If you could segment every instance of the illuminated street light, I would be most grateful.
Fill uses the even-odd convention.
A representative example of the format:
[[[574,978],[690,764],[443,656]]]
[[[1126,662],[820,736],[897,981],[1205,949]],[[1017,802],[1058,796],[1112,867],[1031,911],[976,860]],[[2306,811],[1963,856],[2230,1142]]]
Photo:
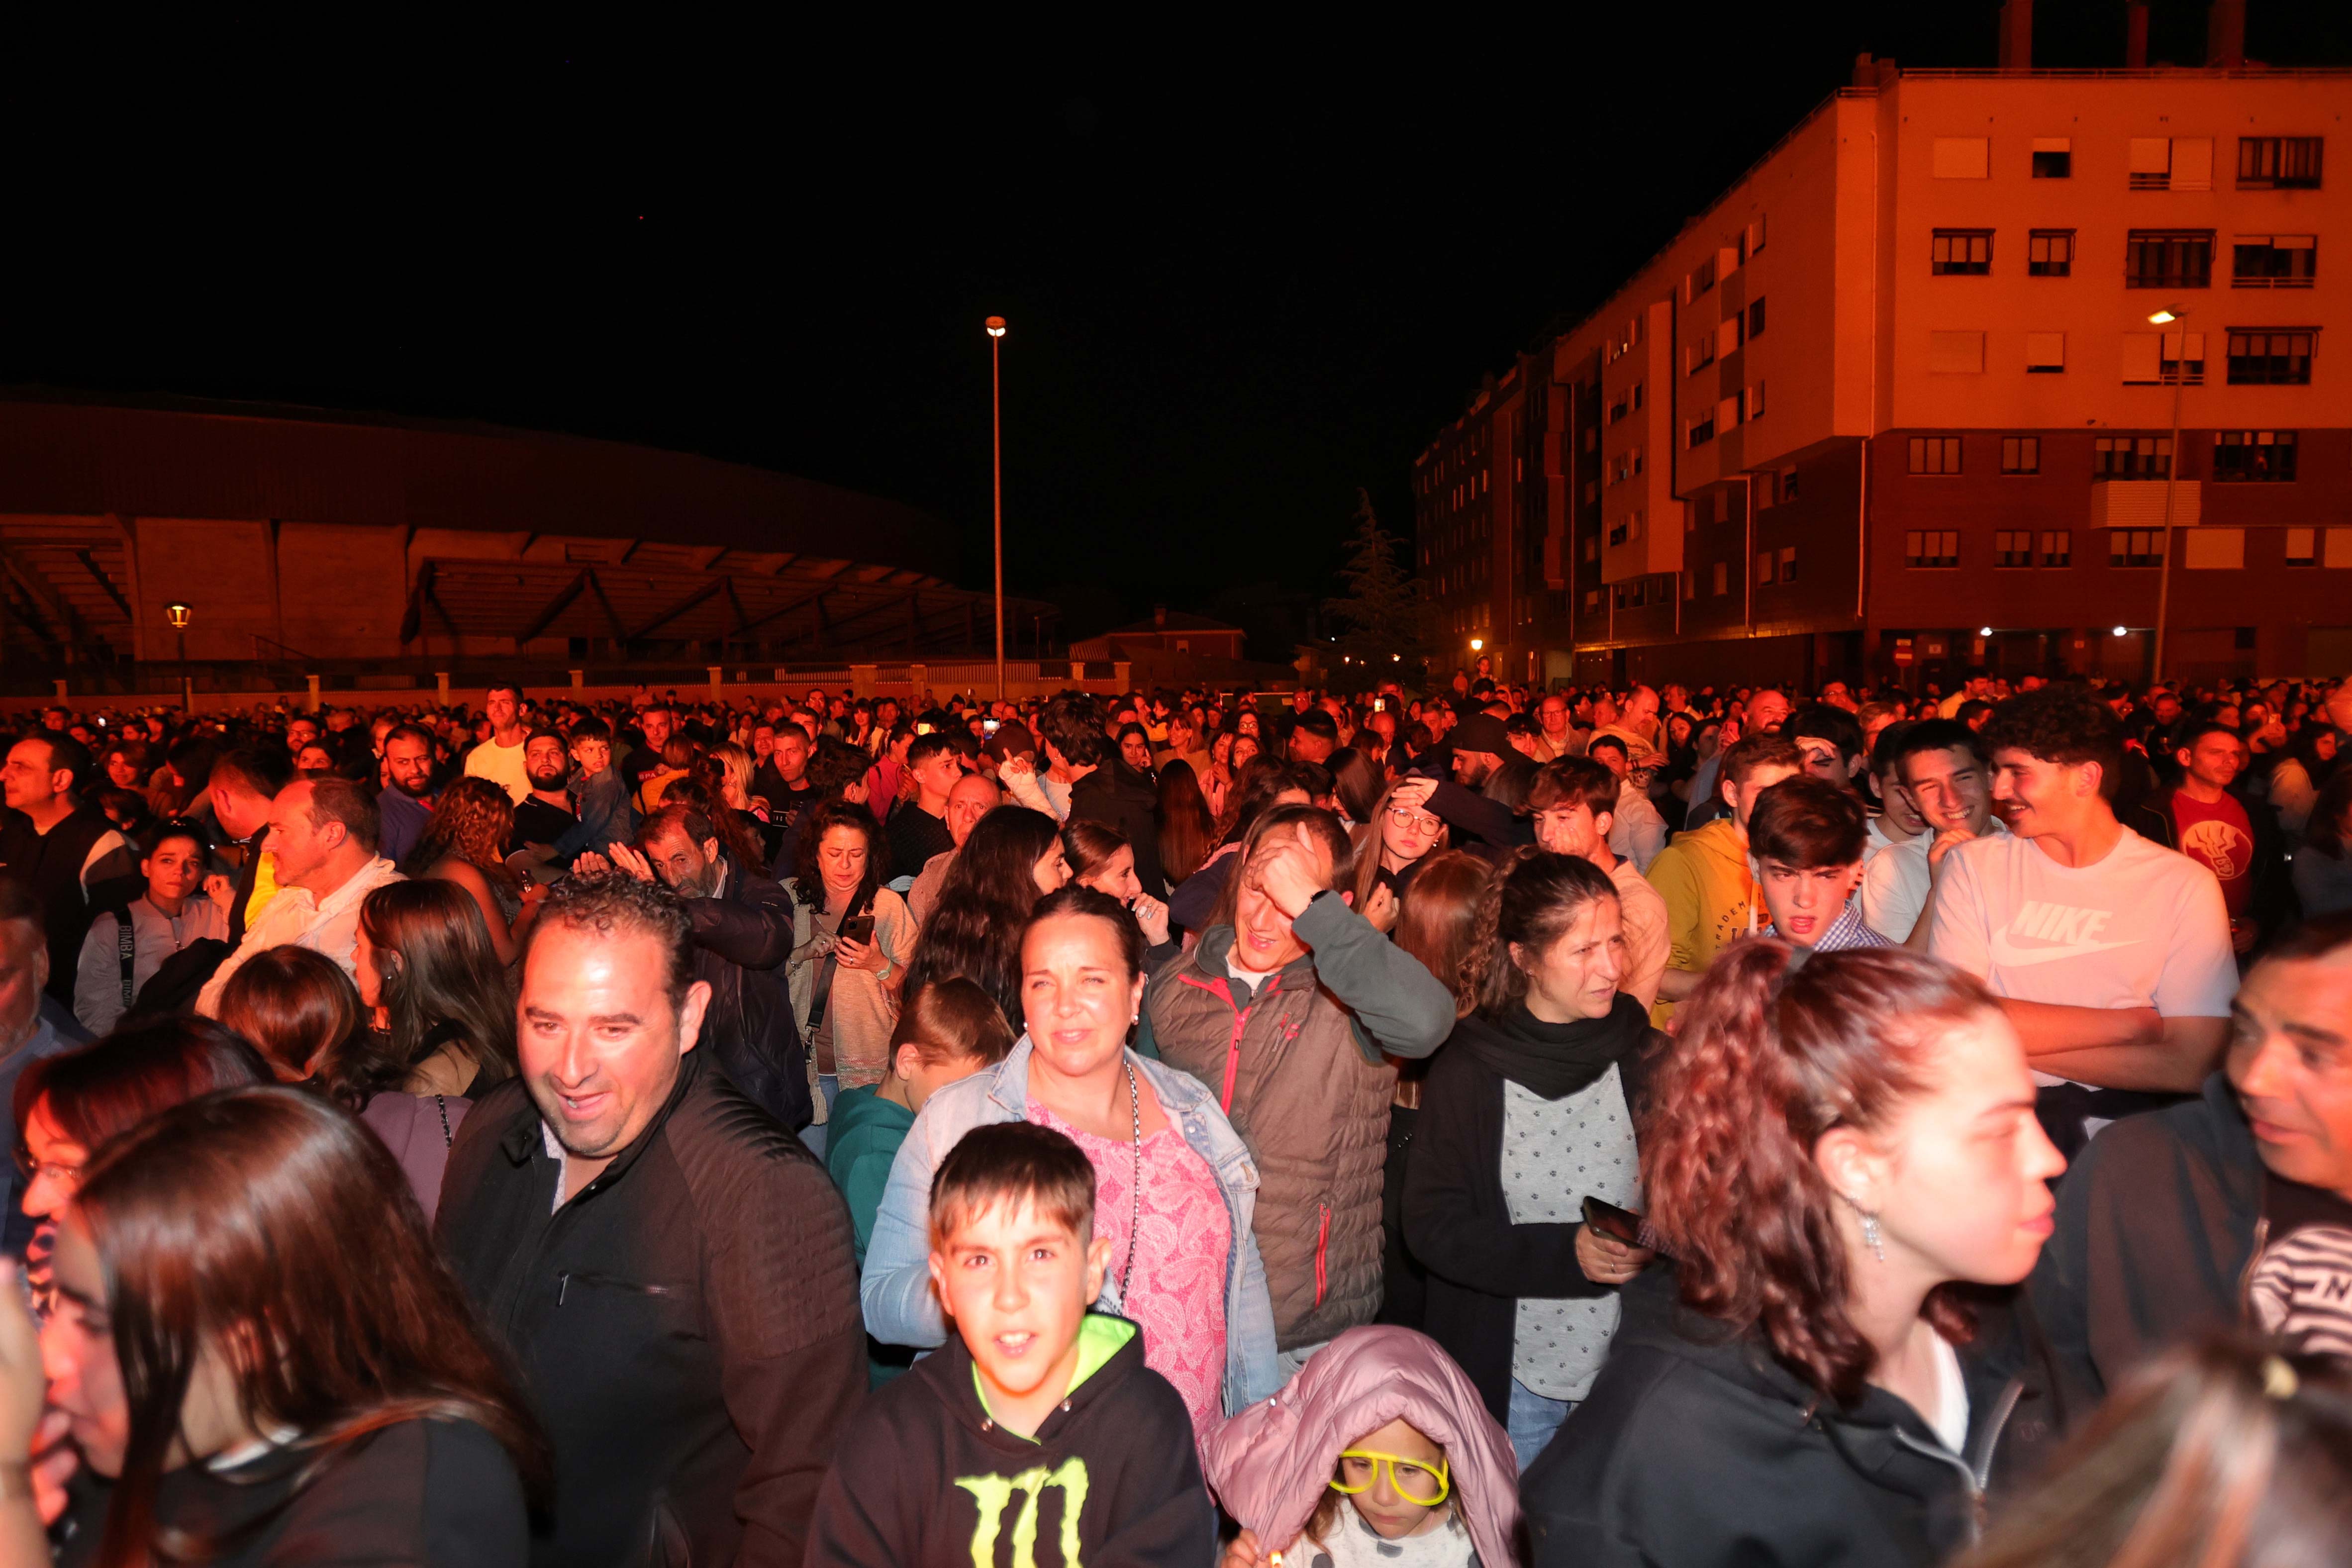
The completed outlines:
[[[192,606],[183,602],[173,602],[165,607],[167,622],[175,631],[178,647],[178,660],[183,689],[183,714],[192,713],[192,683],[187,670],[185,656],[185,632],[192,618]]]
[[[984,321],[985,330],[992,341],[992,430],[995,568],[994,596],[996,658],[996,700],[1006,700],[1003,534],[1000,349],[1007,327],[1004,318],[991,315]]]
[[[1992,628],[1989,626],[1978,626],[1977,631],[1977,637],[1992,637]]]
[[[2159,596],[2154,629],[2149,672],[2151,680],[2162,679],[2168,612],[2168,595],[2174,549],[2174,502],[2181,461],[2180,437],[2183,389],[2187,380],[2188,335],[2184,326],[2177,356],[2173,362],[2172,382],[2175,387],[2171,440],[2165,478],[2164,550],[2159,564]],[[2161,307],[2147,316],[2148,322],[2160,328],[2182,320],[2190,312],[2187,306],[2175,304]],[[2162,335],[2158,342],[2159,374],[2162,368]]]
[[[1484,647],[1483,638],[1474,637],[1470,641],[1470,647],[1474,653],[1482,651]]]
[[[2119,625],[2113,628],[2113,637],[2122,637],[2127,635],[2127,627]]]
[[[1401,662],[1401,654],[1391,654],[1392,662]]]

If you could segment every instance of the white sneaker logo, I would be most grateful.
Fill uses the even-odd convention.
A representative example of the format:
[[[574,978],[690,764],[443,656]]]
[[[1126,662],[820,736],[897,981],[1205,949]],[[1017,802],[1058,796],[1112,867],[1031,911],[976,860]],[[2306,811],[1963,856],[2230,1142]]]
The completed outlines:
[[[2029,900],[2006,926],[1993,933],[1989,946],[1993,963],[2008,967],[2031,966],[2135,944],[2134,941],[2106,942],[2095,940],[2112,917],[2111,911],[2080,909]],[[2016,937],[2056,945],[2019,946]]]

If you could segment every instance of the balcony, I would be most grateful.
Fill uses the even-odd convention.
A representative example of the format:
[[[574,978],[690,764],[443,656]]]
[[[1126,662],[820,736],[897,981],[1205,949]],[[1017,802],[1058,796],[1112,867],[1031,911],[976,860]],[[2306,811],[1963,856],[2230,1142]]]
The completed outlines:
[[[2166,490],[2168,481],[2160,479],[2121,479],[2095,481],[2092,484],[2089,525],[2094,528],[2147,529],[2166,526]],[[2191,526],[2200,521],[2200,487],[2199,480],[2177,480],[2170,521],[2173,526]]]

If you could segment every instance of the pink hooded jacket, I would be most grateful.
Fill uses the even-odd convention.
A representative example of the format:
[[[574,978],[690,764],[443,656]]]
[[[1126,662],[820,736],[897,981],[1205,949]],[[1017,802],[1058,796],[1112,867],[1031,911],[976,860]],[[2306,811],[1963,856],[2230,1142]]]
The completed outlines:
[[[1208,1481],[1229,1514],[1255,1533],[1264,1551],[1288,1551],[1326,1491],[1339,1453],[1366,1435],[1400,1417],[1444,1448],[1463,1520],[1483,1568],[1509,1568],[1520,1561],[1515,1548],[1520,1525],[1516,1464],[1507,1435],[1487,1412],[1477,1391],[1452,1359],[1428,1336],[1396,1326],[1364,1326],[1343,1331],[1315,1355],[1286,1389],[1228,1417],[1208,1438],[1202,1456]]]

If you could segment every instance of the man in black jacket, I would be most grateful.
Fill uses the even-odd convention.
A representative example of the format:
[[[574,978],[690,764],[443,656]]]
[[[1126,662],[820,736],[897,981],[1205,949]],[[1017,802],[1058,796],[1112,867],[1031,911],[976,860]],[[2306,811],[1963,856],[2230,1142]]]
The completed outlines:
[[[2255,965],[2238,994],[2224,1074],[2214,1074],[2197,1100],[2112,1124],[2092,1142],[2061,1185],[2054,1231],[2028,1285],[2032,1305],[2064,1381],[2069,1412],[2084,1413],[2139,1363],[2204,1331],[2241,1325],[2305,1341],[2315,1348],[2352,1354],[2352,917],[2338,916],[2305,926]]]
[[[711,822],[688,805],[673,804],[644,819],[635,849],[618,843],[608,847],[620,868],[644,881],[661,880],[683,900],[693,942],[695,976],[711,988],[702,1037],[736,1087],[793,1131],[814,1121],[803,1045],[791,1009],[783,966],[793,949],[793,920],[790,899],[780,884],[742,867],[721,847]],[[588,853],[573,864],[592,873],[606,868],[604,858]]]
[[[1062,752],[1069,764],[1089,768],[1070,788],[1068,821],[1095,821],[1122,833],[1133,851],[1136,874],[1145,894],[1162,899],[1168,891],[1157,846],[1157,787],[1122,759],[1108,738],[1097,732],[1069,738],[1073,749]]]
[[[88,749],[68,735],[44,731],[13,743],[0,770],[0,787],[8,808],[0,826],[0,874],[21,881],[43,906],[49,964],[47,993],[70,1009],[81,946],[98,910],[126,902],[142,890],[136,850],[89,795],[97,767]]]
[[[806,1523],[838,1433],[866,1385],[850,1217],[824,1171],[788,1131],[741,1095],[695,1047],[712,996],[696,973],[688,912],[668,890],[632,876],[609,874],[563,882],[542,908],[526,953],[518,1010],[520,1075],[478,1103],[450,1156],[436,1233],[469,1297],[513,1355],[554,1451],[555,1496],[533,1542],[532,1568],[594,1568],[669,1562],[783,1567],[801,1563]]]

